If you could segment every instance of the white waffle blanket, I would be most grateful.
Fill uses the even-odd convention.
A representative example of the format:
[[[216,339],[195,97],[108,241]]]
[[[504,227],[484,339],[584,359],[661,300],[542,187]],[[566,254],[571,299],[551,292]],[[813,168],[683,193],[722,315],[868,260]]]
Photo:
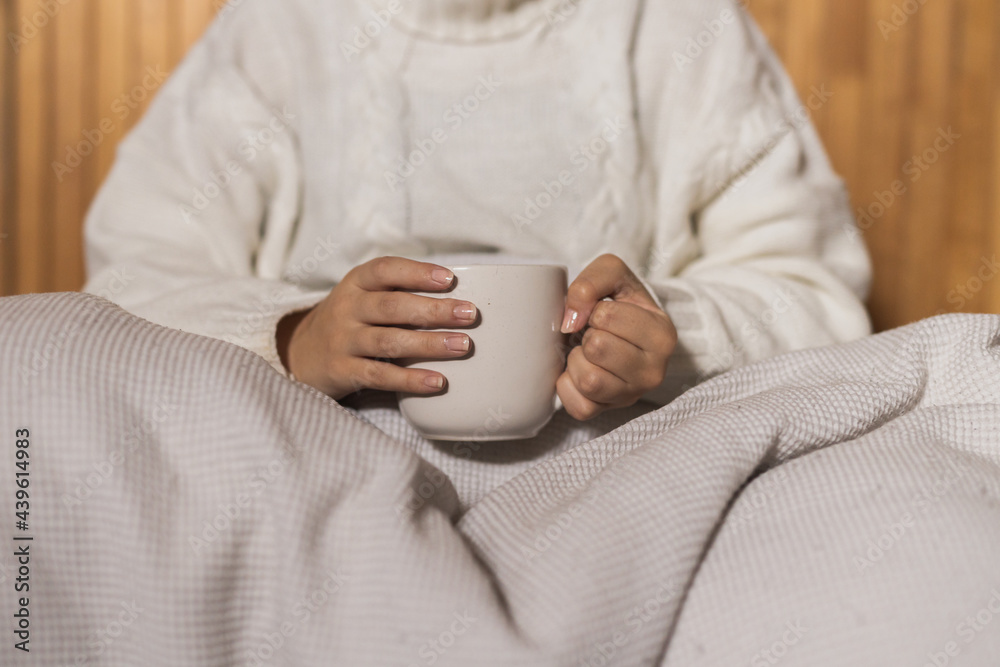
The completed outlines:
[[[233,345],[152,325],[96,297],[67,294],[0,299],[0,540],[1,664],[170,666],[229,665],[567,665],[722,665],[1000,665],[1000,317],[949,315],[845,346],[788,355],[711,380],[666,407],[634,419],[609,434],[539,458],[465,508],[454,481],[408,448],[319,393],[280,377],[262,358]],[[27,506],[16,507],[17,479],[27,480]]]

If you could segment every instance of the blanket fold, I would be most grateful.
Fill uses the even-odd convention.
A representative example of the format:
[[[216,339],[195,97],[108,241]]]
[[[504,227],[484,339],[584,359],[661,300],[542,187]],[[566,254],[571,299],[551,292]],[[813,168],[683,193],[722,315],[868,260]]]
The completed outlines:
[[[0,566],[5,661],[25,647],[41,665],[750,665],[933,664],[940,654],[955,664],[995,664],[1000,643],[1000,583],[1000,317],[947,315],[855,343],[787,355],[721,376],[601,437],[536,462],[462,512],[453,478],[322,394],[284,378],[258,356],[237,346],[151,324],[94,295],[54,294],[0,299],[0,435],[0,510],[8,515]],[[14,549],[29,544],[30,590],[23,601],[13,588],[21,570]],[[24,530],[15,523],[17,480],[28,478]]]

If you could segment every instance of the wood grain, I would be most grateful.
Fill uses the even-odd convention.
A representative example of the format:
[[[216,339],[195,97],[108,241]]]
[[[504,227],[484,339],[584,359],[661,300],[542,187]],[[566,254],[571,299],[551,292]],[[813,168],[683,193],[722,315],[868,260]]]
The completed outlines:
[[[17,71],[14,46],[9,41],[0,48],[0,157],[0,221],[0,295],[10,293],[16,283],[16,247],[13,240],[13,214],[16,207],[15,162],[9,156],[16,154],[16,136],[14,119],[16,115],[12,107],[17,81]],[[5,29],[0,31],[0,35],[7,35],[9,25],[13,27],[16,23],[16,6],[10,2],[1,2],[0,7],[0,24]]]
[[[864,235],[875,263],[875,280],[869,305],[877,328],[886,329],[939,313],[957,311],[1000,312],[1000,281],[986,269],[1000,248],[1000,142],[998,66],[1000,62],[1000,22],[996,0],[955,0],[945,3],[925,3],[911,16],[897,10],[905,5],[897,0],[757,0],[749,5],[803,93],[822,78],[835,94],[829,103],[814,113],[814,120],[825,140],[835,167],[848,183],[855,206],[870,215]],[[808,35],[815,35],[817,23],[823,30],[822,49],[805,53]],[[949,128],[962,137],[940,152],[934,144]],[[901,196],[891,194],[894,181],[906,189]]]
[[[133,4],[132,0],[98,0],[96,71],[101,72],[95,82],[96,98],[95,102],[100,132],[104,138],[97,151],[95,169],[95,180],[98,185],[106,176],[114,161],[116,146],[123,136],[124,124],[122,114],[129,109],[118,102],[128,88],[130,64],[133,60],[129,51],[131,43],[129,37],[132,17],[130,11]],[[89,192],[91,198],[95,192]]]
[[[48,204],[49,200],[47,190],[55,181],[48,167],[46,156],[51,155],[51,128],[49,112],[52,106],[50,95],[52,88],[48,63],[53,50],[47,41],[45,30],[52,30],[50,25],[38,29],[38,33],[21,46],[15,58],[17,66],[15,97],[11,106],[15,115],[14,122],[18,139],[15,153],[3,157],[14,161],[15,167],[16,207],[10,213],[12,233],[10,238],[17,250],[14,284],[10,286],[18,293],[45,291],[49,288],[44,277],[53,273],[53,267],[49,266],[44,252],[47,227],[53,216]],[[29,16],[35,5],[28,0],[18,0],[16,14],[17,22],[11,29],[18,32],[21,28],[23,17]]]
[[[954,0],[924,3],[913,15],[900,14],[901,0],[745,0],[805,98],[813,86],[826,86],[834,96],[812,116],[827,145],[833,164],[849,186],[855,207],[870,217],[863,235],[877,269],[869,306],[877,327],[884,330],[944,311],[1000,312],[1000,285],[992,258],[1000,253],[1000,8],[998,0]],[[0,112],[3,170],[0,175],[0,238],[0,294],[76,289],[83,283],[83,265],[80,229],[89,203],[113,163],[116,144],[136,122],[152,97],[140,91],[147,66],[171,70],[207,26],[219,5],[218,0],[90,0],[68,4],[16,53],[8,47],[0,64]],[[60,182],[51,168],[86,131],[100,130],[105,119],[102,143]],[[22,19],[37,10],[37,0],[2,0],[4,33],[20,30]],[[124,96],[136,106],[124,118],[114,103]],[[950,130],[961,137],[943,150],[939,138]],[[891,196],[894,182],[906,190]]]
[[[92,61],[91,44],[87,37],[89,7],[82,3],[69,3],[63,6],[50,29],[55,38],[55,45],[51,55],[53,88],[49,109],[55,143],[55,155],[45,162],[51,167],[46,183],[53,209],[48,225],[50,236],[44,250],[49,267],[59,267],[57,272],[46,271],[46,289],[58,291],[78,289],[85,279],[82,252],[82,214],[87,203],[85,188],[90,172],[82,166],[93,164],[93,153],[97,146],[92,115],[88,105],[90,89],[87,72]],[[61,159],[70,167],[77,161],[70,158],[74,150],[79,155],[80,165],[52,180]]]

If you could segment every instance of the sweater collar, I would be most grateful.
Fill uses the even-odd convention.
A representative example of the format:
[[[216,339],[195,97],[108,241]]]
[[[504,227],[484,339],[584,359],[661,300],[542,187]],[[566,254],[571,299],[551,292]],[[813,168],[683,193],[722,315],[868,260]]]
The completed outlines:
[[[383,16],[388,12],[393,24],[404,30],[425,38],[446,41],[469,42],[498,40],[520,35],[545,18],[548,12],[559,12],[559,5],[574,5],[579,0],[364,0],[368,5]]]

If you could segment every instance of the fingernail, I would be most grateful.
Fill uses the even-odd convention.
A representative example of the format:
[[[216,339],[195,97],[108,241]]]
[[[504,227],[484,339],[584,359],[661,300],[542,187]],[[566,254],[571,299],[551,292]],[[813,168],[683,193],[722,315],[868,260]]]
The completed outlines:
[[[445,342],[447,349],[454,352],[468,352],[470,345],[470,341],[467,335],[454,335],[446,337]]]
[[[476,318],[476,307],[470,303],[462,303],[455,307],[453,313],[457,320],[474,321]]]
[[[444,384],[444,380],[443,376],[437,375],[433,376],[429,376],[425,378],[424,383],[427,387],[437,390],[443,389]]]
[[[573,333],[574,329],[579,318],[579,313],[572,309],[568,309],[567,311],[562,325],[561,332],[565,334]]]
[[[440,268],[432,270],[432,281],[442,286],[446,286],[450,284],[453,278],[452,272],[446,269]]]

